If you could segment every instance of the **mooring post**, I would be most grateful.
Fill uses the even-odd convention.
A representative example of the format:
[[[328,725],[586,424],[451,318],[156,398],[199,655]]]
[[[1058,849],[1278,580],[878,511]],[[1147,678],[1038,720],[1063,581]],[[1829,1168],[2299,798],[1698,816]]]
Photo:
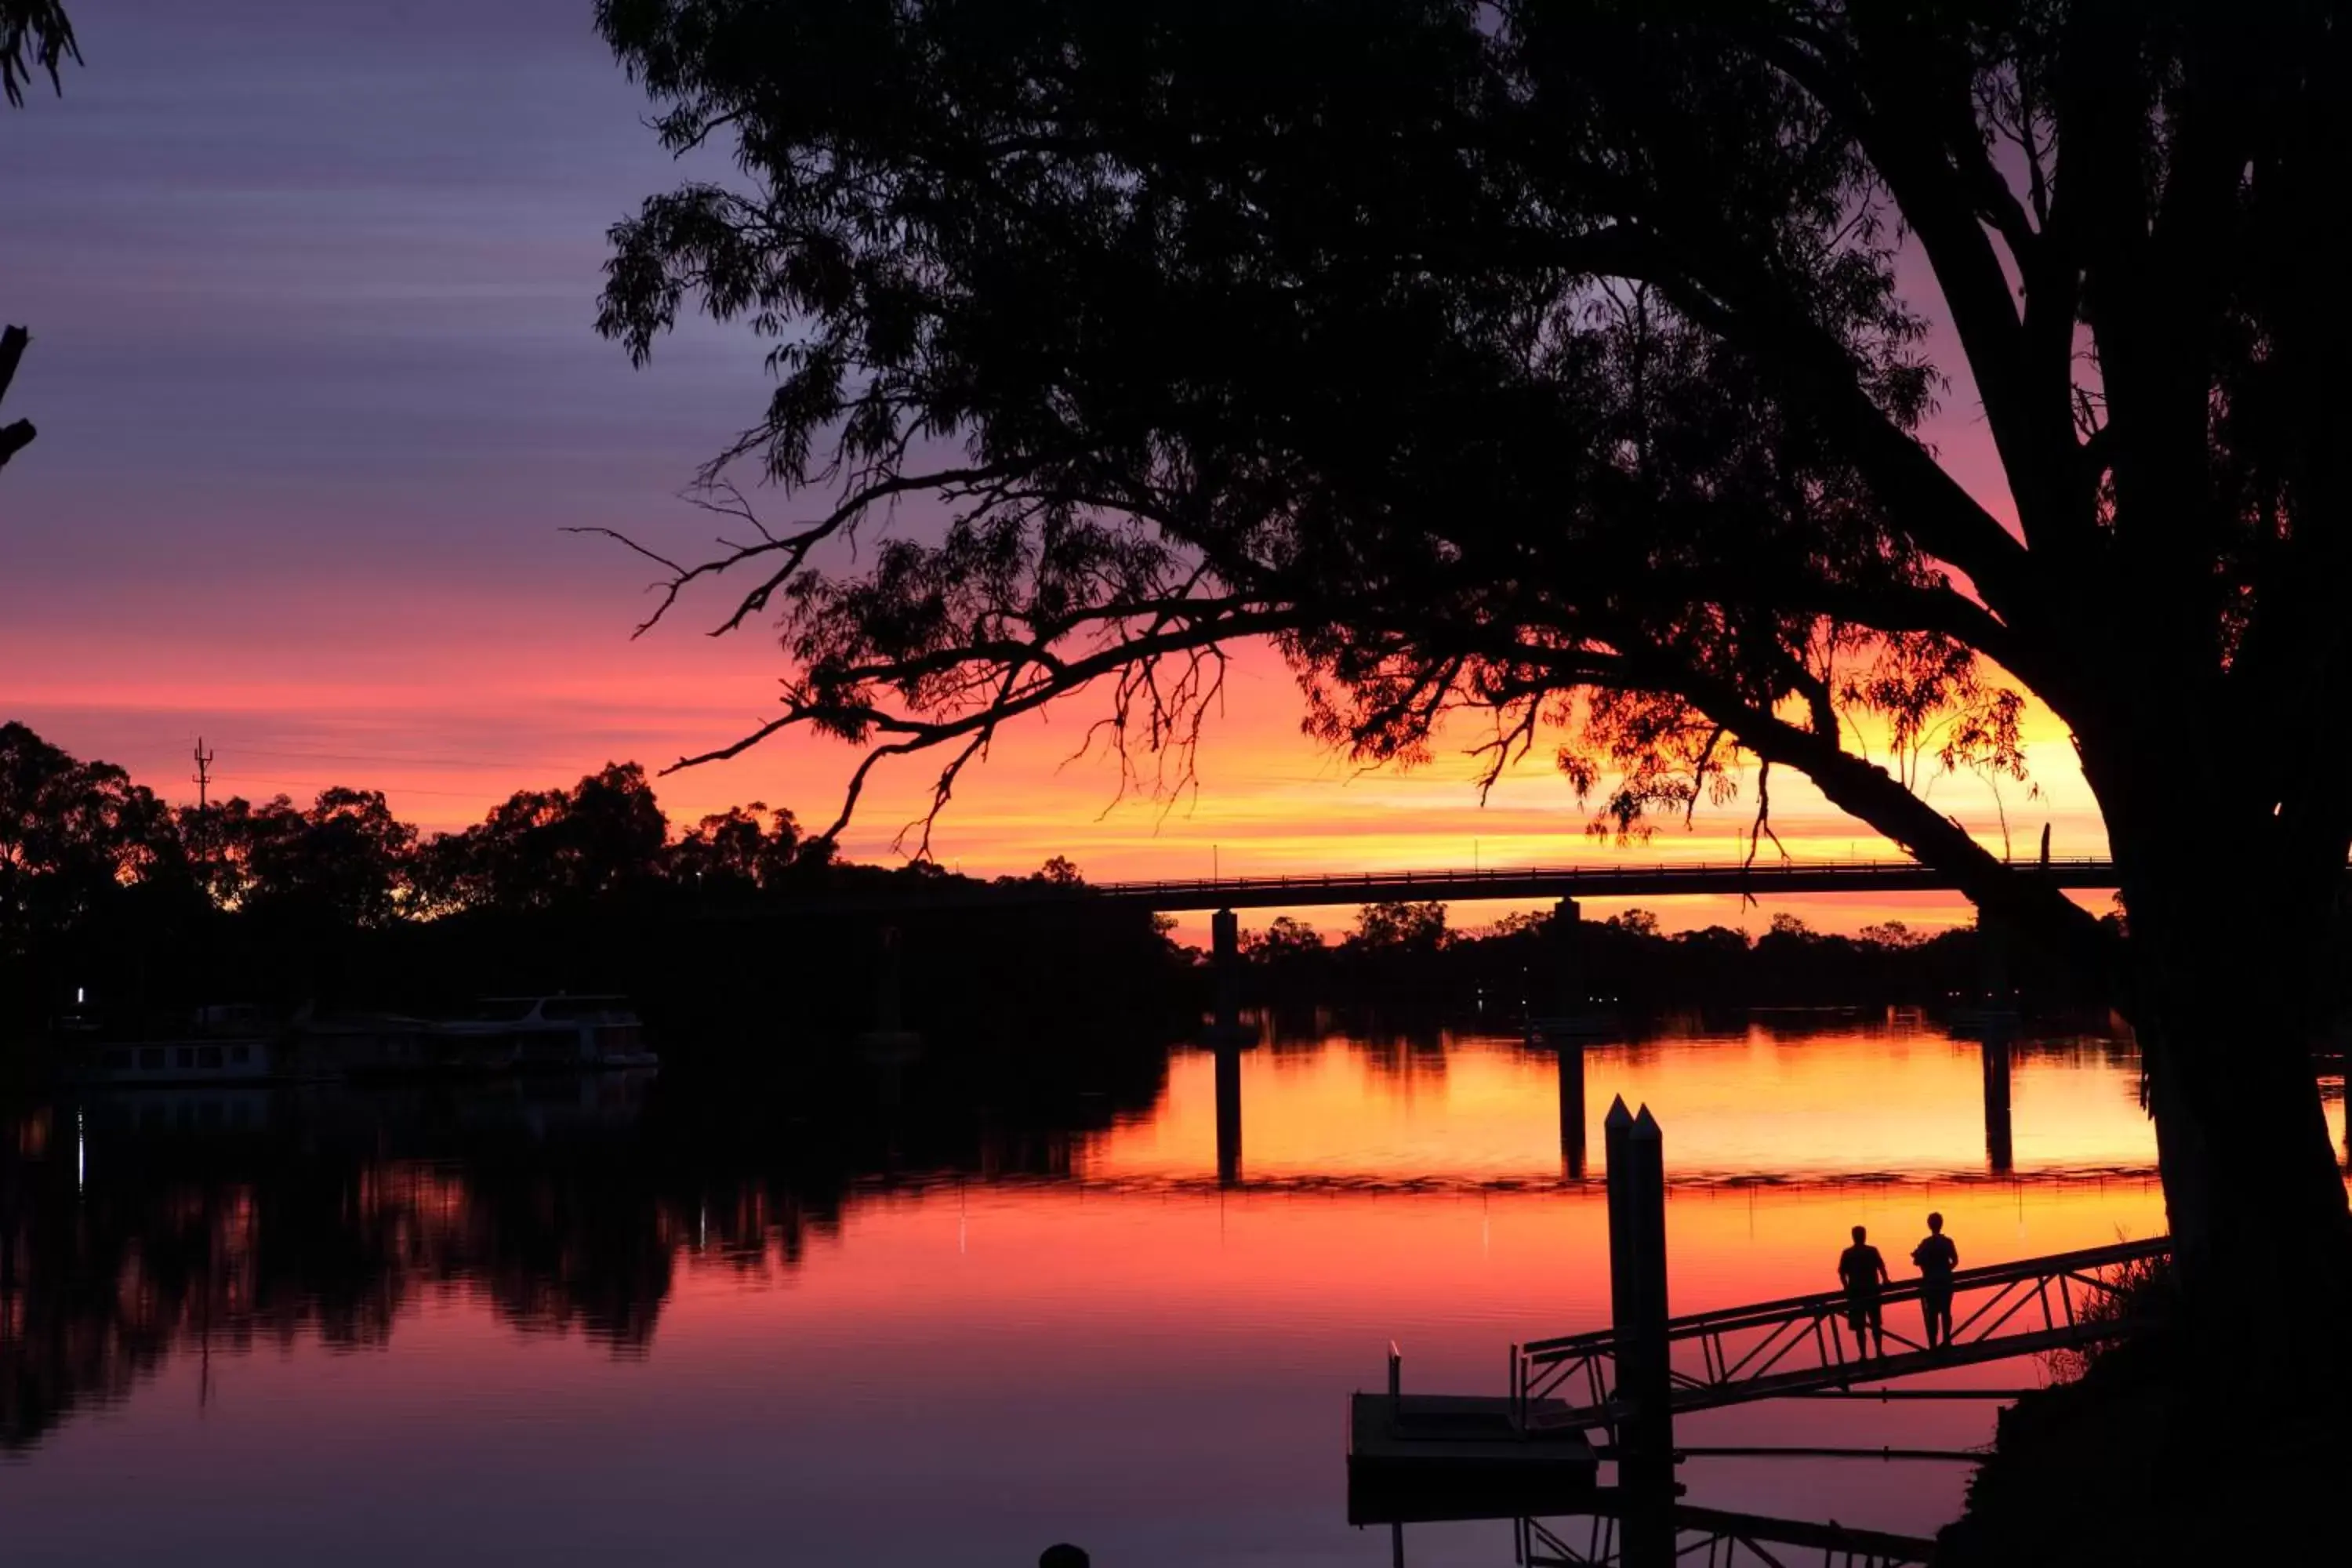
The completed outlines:
[[[1617,1428],[1618,1475],[1626,1503],[1622,1563],[1629,1568],[1660,1568],[1674,1562],[1674,1463],[1662,1134],[1646,1104],[1633,1115],[1617,1097],[1604,1123],[1617,1396],[1626,1411]]]
[[[1220,1039],[1231,1041],[1237,1034],[1241,981],[1237,916],[1231,909],[1219,909],[1213,916],[1213,975],[1214,1004],[1213,1026]]]
[[[1988,1166],[1994,1174],[2008,1174],[2013,1168],[2011,1131],[2011,1042],[2007,1033],[1998,1029],[1989,1032],[1981,1041],[1983,1109]]]
[[[1237,1187],[1241,1179],[1243,1131],[1241,1082],[1241,1050],[1228,1038],[1214,1045],[1215,1130],[1218,1184],[1223,1188]]]
[[[1582,1182],[1586,1174],[1587,1152],[1585,1121],[1586,1067],[1582,1040],[1570,1037],[1555,1042],[1558,1060],[1561,1152],[1568,1179]]]

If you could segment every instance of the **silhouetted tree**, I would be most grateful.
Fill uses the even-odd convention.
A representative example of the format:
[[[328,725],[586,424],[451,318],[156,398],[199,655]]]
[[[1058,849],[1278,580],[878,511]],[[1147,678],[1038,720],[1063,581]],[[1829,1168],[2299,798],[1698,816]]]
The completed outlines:
[[[459,834],[439,836],[426,847],[418,869],[425,902],[435,908],[539,909],[599,898],[629,887],[648,884],[663,872],[667,825],[639,763],[612,764],[582,779],[572,790],[519,791],[490,812],[484,822]],[[698,854],[715,852],[707,842]]]
[[[1446,906],[1433,902],[1393,902],[1364,905],[1359,909],[1355,929],[1342,945],[1352,952],[1393,955],[1434,953],[1449,941]]]
[[[60,66],[67,59],[80,60],[71,25],[58,0],[0,0],[0,93],[12,106],[23,103],[24,89],[36,72],[47,73],[54,87],[61,91]],[[13,324],[0,327],[0,403],[5,399],[30,339],[26,328]],[[34,439],[37,431],[29,420],[20,419],[0,426],[0,468]]]
[[[227,813],[225,820],[236,822],[242,837],[240,900],[246,908],[273,919],[317,921],[338,926],[381,926],[400,917],[417,831],[394,816],[382,792],[336,787],[321,792],[309,809],[298,808],[283,795],[255,810]]]
[[[671,874],[681,885],[711,889],[729,887],[740,890],[779,886],[794,863],[803,840],[796,820],[789,810],[779,809],[771,814],[763,802],[706,816],[682,837],[670,853]]]
[[[26,329],[13,324],[0,329],[0,400],[4,400],[31,339]],[[5,468],[9,460],[36,438],[37,429],[29,420],[20,418],[0,426],[0,468]]]
[[[0,724],[0,946],[20,947],[34,931],[68,930],[80,924],[169,850],[170,812],[117,765],[76,760],[16,721]]]
[[[1263,931],[1246,933],[1244,940],[1244,952],[1269,963],[1280,963],[1301,955],[1327,952],[1326,945],[1319,932],[1309,923],[1286,915],[1276,917]]]
[[[1490,770],[1547,737],[1613,831],[1727,790],[1732,762],[1787,769],[1961,885],[1988,914],[2116,984],[2147,1050],[2168,1205],[2196,1290],[2218,1306],[2318,1299],[2312,1323],[2352,1307],[2347,1213],[2301,1032],[2352,838],[2352,645],[2342,616],[2352,570],[2339,436],[2352,309],[2335,275],[2336,209],[2352,163],[2352,38],[2334,6],[2033,1],[1925,8],[1761,0],[1677,8],[1613,0],[1263,0],[1257,5],[604,0],[599,22],[677,148],[731,140],[744,178],[659,195],[616,229],[600,327],[640,359],[689,307],[772,336],[780,384],[762,418],[728,449],[790,489],[834,481],[824,506],[728,557],[758,583],[727,624],[781,605],[794,671],[777,718],[715,755],[801,724],[891,753],[944,746],[938,799],[1003,721],[1102,682],[1121,739],[1181,745],[1213,696],[1222,644],[1270,637],[1298,669],[1315,731],[1368,758],[1414,755],[1455,709],[1491,718]],[[2132,918],[2127,958],[2090,914],[1988,852],[1920,794],[1921,765],[2017,773],[2019,699],[2004,671],[2068,723],[2104,813]],[[1939,302],[1996,447],[2014,523],[1940,466],[1916,428],[1943,387],[1923,348]],[[933,542],[894,535],[845,578],[812,564],[875,510],[927,498],[949,521]]]
[[[0,93],[12,105],[22,105],[24,90],[36,72],[47,75],[54,88],[61,91],[60,68],[66,59],[81,60],[72,26],[59,0],[0,0]],[[5,388],[5,378],[0,376],[0,388]]]

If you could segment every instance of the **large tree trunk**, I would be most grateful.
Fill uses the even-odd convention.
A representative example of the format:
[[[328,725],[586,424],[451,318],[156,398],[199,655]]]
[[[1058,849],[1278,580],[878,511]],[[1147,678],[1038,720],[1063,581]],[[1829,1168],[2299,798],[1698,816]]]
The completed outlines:
[[[2177,1257],[2200,1342],[2221,1354],[2265,1358],[2275,1372],[2316,1374],[2342,1357],[2342,1327],[2352,1306],[2352,1220],[2318,1096],[2312,1055],[2318,963],[2334,900],[2310,897],[2312,887],[2332,888],[2333,878],[2280,874],[2259,851],[2234,853],[2224,844],[2184,843],[2187,818],[2174,818],[2159,845],[2126,830],[2116,846],[2129,922],[2129,1011],[2140,1037]]]

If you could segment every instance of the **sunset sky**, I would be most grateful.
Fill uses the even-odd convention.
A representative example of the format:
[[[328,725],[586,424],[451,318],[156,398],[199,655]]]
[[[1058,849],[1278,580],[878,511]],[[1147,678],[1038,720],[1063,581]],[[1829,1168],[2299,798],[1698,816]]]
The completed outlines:
[[[73,11],[88,66],[0,121],[10,206],[0,228],[0,316],[36,333],[8,407],[42,433],[0,479],[0,709],[75,752],[119,761],[169,797],[193,797],[188,751],[204,735],[223,792],[306,796],[332,783],[383,786],[400,813],[434,828],[467,823],[512,789],[566,782],[610,759],[659,763],[732,737],[770,712],[782,660],[764,627],[712,641],[724,602],[703,597],[641,641],[646,563],[562,527],[607,525],[688,552],[714,531],[675,493],[763,395],[760,345],[746,332],[689,326],[640,372],[591,330],[607,226],[679,175],[642,122],[647,108],[593,32],[587,0],[361,0],[302,6],[274,0],[81,0]],[[1297,735],[1295,691],[1261,649],[1234,668],[1225,716],[1202,753],[1197,797],[1117,804],[1118,773],[1101,758],[1068,763],[1092,712],[1075,710],[1010,737],[966,783],[934,841],[940,860],[973,873],[1024,872],[1061,852],[1093,877],[1571,861],[1621,853],[1586,840],[1574,798],[1540,759],[1481,805],[1457,756],[1409,774],[1360,775]],[[840,745],[794,738],[659,784],[673,820],[757,797],[827,822],[855,755]],[[2005,800],[2021,855],[2050,822],[2058,854],[2097,853],[2105,840],[2062,728],[2038,712],[2029,734],[2038,800],[2012,785]],[[1775,781],[1775,824],[1793,854],[1841,857],[1889,852],[1794,781]],[[2006,516],[1972,392],[1955,384],[1932,432],[1943,459]],[[922,798],[928,773],[905,765],[875,788],[845,848],[877,859]],[[1819,926],[1966,919],[1951,899],[1790,901]],[[1643,859],[1731,857],[1748,818],[1744,800],[1629,853]],[[1949,779],[1931,797],[1986,840],[2000,841],[1994,798],[1975,780]],[[1764,921],[1726,900],[1650,900],[1670,925]]]

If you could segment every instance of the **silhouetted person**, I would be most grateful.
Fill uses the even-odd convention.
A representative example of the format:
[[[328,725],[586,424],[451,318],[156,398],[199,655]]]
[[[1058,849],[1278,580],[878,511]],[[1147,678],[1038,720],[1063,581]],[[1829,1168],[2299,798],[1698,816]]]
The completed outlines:
[[[1049,1546],[1040,1556],[1037,1568],[1090,1568],[1090,1555],[1076,1546],[1065,1542]]]
[[[1942,1233],[1943,1218],[1939,1213],[1931,1213],[1926,1217],[1930,1234],[1915,1247],[1911,1256],[1921,1275],[1920,1298],[1925,1320],[1927,1346],[1932,1350],[1940,1342],[1948,1345],[1952,1338],[1952,1278],[1958,1263],[1956,1245]]]
[[[1882,1287],[1890,1279],[1880,1252],[1866,1243],[1866,1227],[1857,1225],[1852,1229],[1853,1244],[1841,1254],[1837,1273],[1847,1292],[1847,1315],[1860,1354],[1871,1354],[1874,1341],[1876,1353],[1884,1355]],[[1870,1338],[1865,1340],[1864,1330],[1868,1328]]]

